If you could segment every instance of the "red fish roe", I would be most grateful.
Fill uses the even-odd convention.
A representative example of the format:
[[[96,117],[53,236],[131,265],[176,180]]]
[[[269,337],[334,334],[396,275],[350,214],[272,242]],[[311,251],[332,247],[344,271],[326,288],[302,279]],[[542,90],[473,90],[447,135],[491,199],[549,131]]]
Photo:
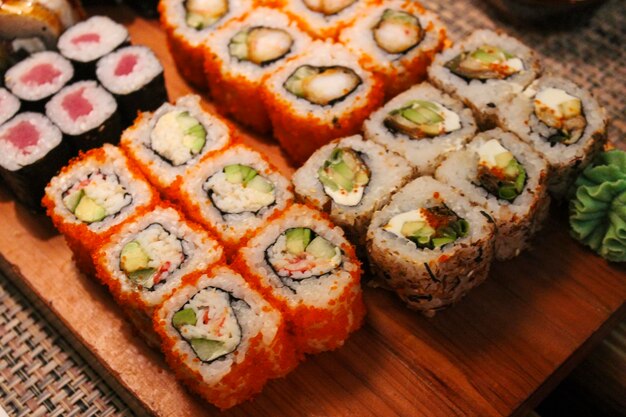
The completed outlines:
[[[1,139],[9,142],[26,154],[30,153],[25,151],[25,149],[31,146],[37,145],[40,136],[40,132],[33,124],[28,121],[21,121],[21,122],[12,127]]]
[[[122,56],[117,65],[114,74],[117,76],[124,76],[129,74],[133,72],[135,67],[138,62],[138,56],[135,54],[129,54]]]
[[[99,43],[100,41],[100,35],[97,33],[87,33],[79,35],[71,40],[72,44],[76,45],[84,43]]]
[[[36,65],[29,70],[20,77],[20,81],[25,84],[32,85],[42,85],[51,83],[62,74],[55,66],[49,63],[43,63]]]
[[[80,117],[85,116],[89,114],[93,111],[93,106],[83,95],[86,88],[80,88],[80,89],[63,97],[62,104],[63,109],[65,110],[73,121],[75,121]]]

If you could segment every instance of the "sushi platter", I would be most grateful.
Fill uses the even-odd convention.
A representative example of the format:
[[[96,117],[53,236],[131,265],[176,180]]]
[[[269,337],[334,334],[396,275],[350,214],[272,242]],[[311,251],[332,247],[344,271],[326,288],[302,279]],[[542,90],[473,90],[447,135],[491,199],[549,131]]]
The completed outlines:
[[[498,138],[516,154],[497,148],[514,174],[505,191],[485,189],[511,202],[523,192],[533,195],[526,234],[536,233],[531,243],[493,244],[501,221],[472,206],[454,190],[429,177],[418,178],[401,190],[385,208],[374,197],[369,218],[356,222],[378,224],[379,234],[348,230],[356,251],[324,214],[330,204],[302,198],[300,177],[318,176],[326,200],[349,175],[349,190],[361,180],[359,200],[372,173],[360,157],[386,153],[380,145],[354,136],[342,140],[349,148],[320,147],[319,128],[294,114],[284,114],[283,99],[275,92],[267,111],[250,97],[250,109],[242,102],[249,89],[212,101],[185,82],[191,77],[180,57],[189,50],[168,49],[167,29],[124,6],[90,8],[124,26],[116,42],[123,47],[98,63],[98,79],[120,102],[116,112],[112,98],[92,81],[82,81],[62,90],[45,106],[48,116],[88,112],[96,105],[131,126],[134,100],[140,97],[146,110],[155,110],[156,117],[144,112],[122,136],[120,149],[106,144],[72,162],[49,185],[43,202],[63,238],[45,215],[32,213],[13,200],[8,190],[0,187],[0,270],[18,284],[136,413],[163,416],[215,415],[230,416],[523,416],[544,398],[626,314],[626,269],[623,264],[609,263],[569,237],[565,206],[548,205],[545,161],[512,134],[496,130],[475,136],[481,150]],[[336,44],[302,43],[305,53],[290,60],[292,69],[264,79],[271,88],[287,91],[318,106],[334,100],[306,89],[315,77],[346,85],[347,94],[368,88],[370,98],[350,123],[356,126],[383,101],[382,87],[345,67],[322,62],[295,68],[300,59],[330,55],[345,65],[357,65],[349,52]],[[477,130],[469,109],[431,86],[416,86],[402,94],[414,101],[396,111],[393,102],[378,111],[389,131],[415,128],[407,120],[445,134],[461,129],[460,113],[471,133],[444,146],[459,146]],[[253,210],[257,226],[216,226],[231,210],[205,221],[193,188],[199,184],[216,207],[215,193],[230,183],[253,188],[255,198],[281,195]],[[421,262],[407,279],[402,258],[384,246],[391,233],[437,252],[454,240],[467,238],[465,261],[450,264],[451,274],[459,275],[452,289],[446,288],[446,263],[452,252]],[[444,204],[423,210],[446,221],[452,235],[409,236],[403,231],[408,223],[430,226],[419,217],[391,232],[393,204],[406,205],[422,192]],[[184,387],[179,378],[191,386],[233,352],[234,370],[219,377],[235,388],[195,387],[208,401],[228,410],[221,411]],[[114,85],[117,72],[132,73],[138,61],[153,68],[148,81],[156,95],[127,94],[124,85]],[[261,117],[249,123],[257,131],[269,130],[271,121],[280,142],[237,125],[236,141],[230,138],[231,124],[204,116],[203,110],[216,114],[221,110],[240,120],[250,113]],[[159,243],[164,258],[190,270],[164,283],[171,264],[155,267],[141,245],[149,245],[155,233],[169,236]],[[398,155],[385,160],[386,173],[395,172],[393,189],[401,189],[415,171]],[[144,159],[146,131],[170,166],[162,172],[149,161],[137,169],[131,161]],[[292,308],[279,294],[297,292],[290,285],[328,301],[321,309],[315,304]],[[219,147],[193,170],[183,166],[172,179],[166,176],[199,152],[212,135]],[[257,255],[274,271],[289,271],[280,288],[269,290],[262,272],[255,270]],[[243,42],[256,35],[284,42],[286,30],[244,30],[234,24],[231,35]],[[324,259],[305,273],[336,280],[322,291],[302,280],[301,260]],[[106,200],[120,208],[108,215],[84,190],[90,187],[123,192]],[[357,256],[365,253],[365,240],[374,265],[360,276],[367,315],[357,331],[363,314]],[[392,284],[397,278],[415,282],[399,297],[374,285],[375,278]],[[236,44],[228,46],[241,59],[271,64],[273,58]],[[54,120],[76,148],[91,140],[92,127],[78,133]],[[224,326],[232,339],[209,340],[195,327],[219,322],[218,337]],[[498,49],[479,52],[490,60],[500,53],[512,73],[525,69],[519,60]],[[414,168],[433,175],[444,151],[437,151]],[[303,160],[315,153],[294,177],[295,193],[311,207],[293,204],[290,179],[298,167],[288,161]],[[423,53],[427,62],[444,46],[444,31],[431,33],[434,50]],[[171,203],[164,203],[143,176],[168,200],[185,207],[185,214],[203,226],[187,223]],[[119,242],[82,225],[101,222],[120,237]],[[171,151],[172,126],[180,126],[184,153]],[[481,36],[498,36],[507,48],[513,43],[529,61],[531,52],[502,35],[486,31]],[[387,16],[386,27],[408,24],[405,12]],[[219,68],[207,64],[206,72],[224,79],[224,95],[233,87]],[[490,125],[495,105],[491,101],[482,107],[483,126]],[[574,108],[572,117],[581,118],[580,100],[559,90]],[[587,137],[586,153],[598,152],[604,142]],[[186,240],[169,234],[163,225],[181,225]],[[139,291],[113,276],[121,268],[123,279],[140,280]],[[413,99],[421,94],[446,103],[458,115],[439,104]],[[58,207],[78,218],[78,227],[60,217]],[[329,112],[335,132],[351,131]],[[96,272],[112,293],[79,270]],[[456,75],[466,56],[450,54]],[[108,116],[101,129],[113,124],[118,137],[122,123]],[[94,59],[75,70],[96,74]],[[298,141],[290,148],[288,139],[299,122]],[[390,43],[389,50],[406,51],[415,46]],[[187,239],[207,254],[189,254]],[[171,371],[152,338],[160,338]],[[138,212],[125,221],[121,211],[132,206]],[[571,85],[556,79],[550,86],[572,89]],[[602,116],[597,118],[599,137],[604,136]],[[572,173],[564,166],[563,181],[572,181]],[[75,29],[74,40],[92,36]],[[424,77],[426,64],[421,63],[415,77]],[[40,97],[31,97],[31,105],[40,110]],[[460,303],[444,310],[445,305],[454,303],[475,287]],[[218,159],[252,162],[226,165]],[[556,140],[571,140],[565,130]],[[419,148],[411,162],[426,154]],[[437,168],[437,180],[449,174]],[[157,108],[165,95],[171,103]],[[543,229],[534,226],[548,215]],[[120,185],[133,183],[131,193]],[[355,170],[336,174],[349,165]],[[408,20],[416,31],[420,22]],[[378,132],[372,121],[367,130]],[[348,34],[346,42],[359,38]]]

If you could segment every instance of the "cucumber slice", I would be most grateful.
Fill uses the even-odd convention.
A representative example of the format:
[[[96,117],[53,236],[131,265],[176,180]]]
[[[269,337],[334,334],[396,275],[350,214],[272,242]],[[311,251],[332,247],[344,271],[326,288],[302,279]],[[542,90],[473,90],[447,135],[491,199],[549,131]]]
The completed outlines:
[[[336,247],[327,240],[320,236],[316,236],[306,248],[306,252],[309,253],[315,257],[321,259],[332,259],[336,254]]]
[[[331,167],[334,172],[343,177],[346,179],[351,180],[354,178],[355,174],[354,172],[345,161],[341,161]]]
[[[172,318],[172,324],[175,328],[179,329],[184,325],[195,325],[197,320],[196,315],[193,309],[188,308],[179,311],[174,314]]]
[[[285,231],[286,243],[286,247],[288,252],[292,254],[297,255],[303,253],[309,244],[311,240],[312,233],[311,229],[305,228],[293,228]]]
[[[224,171],[227,181],[234,184],[243,183],[243,173],[241,169],[241,165],[237,164],[229,165],[224,167]]]
[[[85,194],[84,190],[80,190],[72,193],[66,196],[63,200],[63,202],[67,209],[74,213],[80,201],[84,196]]]
[[[330,188],[333,191],[337,191],[339,190],[339,186],[331,178],[326,172],[323,167],[318,170],[318,178],[322,184],[326,187]]]
[[[436,248],[441,247],[456,240],[456,237],[449,237],[445,236],[447,237],[443,237],[433,238],[432,240],[433,246]]]
[[[406,119],[414,123],[419,125],[428,123],[428,118],[427,120],[426,116],[416,109],[412,108],[408,108],[401,111],[401,115]]]
[[[97,222],[102,220],[106,215],[105,209],[88,196],[84,195],[80,200],[75,209],[74,214],[78,219],[84,222],[89,223]]]
[[[251,188],[263,193],[268,193],[273,192],[274,188],[273,184],[266,179],[262,177],[257,175],[248,182],[247,187]]]
[[[258,175],[257,171],[250,167],[249,166],[241,165],[240,168],[242,173],[243,179],[242,181],[245,187],[253,178],[254,178]]]
[[[506,56],[503,50],[499,48],[491,46],[485,45],[474,51],[471,55],[471,57],[486,64],[489,64],[504,61],[506,60]]]
[[[150,259],[149,257],[137,241],[131,241],[124,246],[121,252],[120,263],[122,270],[128,274],[140,270],[144,270],[148,268]]]
[[[299,97],[304,97],[304,91],[303,84],[305,80],[311,77],[316,75],[320,72],[317,68],[307,65],[303,65],[298,68],[292,74],[285,82],[283,86],[286,90]]]
[[[226,352],[224,348],[225,343],[220,341],[207,339],[196,338],[190,340],[192,348],[198,357],[203,361],[209,361],[225,354]]]
[[[418,234],[420,230],[426,226],[426,222],[422,221],[407,221],[402,225],[401,229],[401,233],[405,236],[414,236]]]
[[[248,57],[248,48],[247,44],[248,36],[248,30],[242,30],[235,35],[231,40],[229,44],[229,51],[230,55],[237,58],[241,60],[246,60]]]
[[[129,279],[137,284],[141,284],[143,287],[150,288],[154,287],[154,282],[150,281],[150,279],[157,270],[153,268],[143,269],[137,270],[128,274]]]

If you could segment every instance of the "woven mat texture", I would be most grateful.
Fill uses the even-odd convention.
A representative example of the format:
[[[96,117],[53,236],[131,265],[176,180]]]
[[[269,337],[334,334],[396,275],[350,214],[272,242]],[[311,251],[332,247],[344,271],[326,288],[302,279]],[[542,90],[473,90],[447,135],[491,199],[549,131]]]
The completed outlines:
[[[27,302],[4,277],[0,278],[0,403],[11,416],[103,416],[132,415],[123,403],[62,338]],[[591,91],[605,108],[612,120],[608,138],[624,148],[626,129],[626,87],[623,83],[626,79],[626,0],[609,0],[593,14],[572,18],[554,20],[552,27],[531,27],[510,23],[499,16],[482,0],[423,0],[424,5],[439,14],[447,26],[453,41],[474,30],[481,28],[500,29],[518,38],[542,55],[547,70],[568,77]]]

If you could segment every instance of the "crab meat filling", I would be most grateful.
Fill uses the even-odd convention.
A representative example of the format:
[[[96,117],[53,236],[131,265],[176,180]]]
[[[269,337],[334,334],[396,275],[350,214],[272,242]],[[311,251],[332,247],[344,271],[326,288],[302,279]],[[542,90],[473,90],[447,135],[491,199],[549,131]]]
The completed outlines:
[[[378,46],[389,54],[402,54],[407,52],[419,44],[424,37],[424,32],[416,16],[400,10],[396,10],[386,9],[383,13],[381,18],[372,31],[374,39]]]
[[[404,107],[390,111],[383,123],[390,131],[404,134],[408,136],[412,139],[417,139],[435,137],[442,135],[461,129],[461,123],[459,115],[440,104],[436,102],[420,100],[409,101]]]
[[[534,99],[534,114],[546,127],[539,133],[551,143],[562,143],[566,145],[574,144],[583,136],[587,123],[586,119],[583,113],[582,103],[580,99],[571,95],[560,89],[556,88],[547,88],[537,93]]]
[[[525,69],[524,64],[521,59],[500,48],[489,45],[484,45],[471,52],[465,51],[443,65],[452,72],[462,78],[469,80],[476,79],[480,80],[497,79],[505,79]]]
[[[344,99],[354,91],[362,82],[361,78],[351,69],[343,66],[319,67],[307,65],[302,65],[296,69],[284,83],[284,88],[291,93],[298,97],[306,100],[313,104],[324,106],[336,103]]]
[[[366,185],[370,182],[370,171],[359,154],[355,151],[349,148],[335,148],[329,157],[320,168],[317,173],[318,178],[324,188],[325,193],[333,199],[338,204],[349,206],[355,206],[359,204],[362,199]]]

